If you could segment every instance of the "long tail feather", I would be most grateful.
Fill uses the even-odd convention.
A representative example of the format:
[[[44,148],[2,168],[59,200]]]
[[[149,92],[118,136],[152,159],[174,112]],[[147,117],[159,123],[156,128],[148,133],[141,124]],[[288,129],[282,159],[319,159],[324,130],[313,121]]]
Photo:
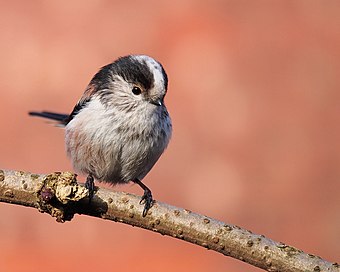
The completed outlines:
[[[34,116],[42,117],[44,118],[51,119],[57,121],[62,122],[62,123],[66,121],[66,119],[70,116],[66,114],[52,113],[54,112],[41,111],[43,112],[29,112],[29,115]]]

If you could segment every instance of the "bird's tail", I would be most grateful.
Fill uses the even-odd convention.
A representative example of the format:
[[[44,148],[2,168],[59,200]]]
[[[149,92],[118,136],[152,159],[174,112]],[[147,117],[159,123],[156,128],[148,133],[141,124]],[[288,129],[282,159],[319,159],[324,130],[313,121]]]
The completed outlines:
[[[41,117],[57,121],[63,124],[67,123],[66,121],[68,120],[69,116],[68,114],[64,114],[49,112],[45,111],[39,112],[33,112],[33,111],[28,113],[30,114],[28,115]]]

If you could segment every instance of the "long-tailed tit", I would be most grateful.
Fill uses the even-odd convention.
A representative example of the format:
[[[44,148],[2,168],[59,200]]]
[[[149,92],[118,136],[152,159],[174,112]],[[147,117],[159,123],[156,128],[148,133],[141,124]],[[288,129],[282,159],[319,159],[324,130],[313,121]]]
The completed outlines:
[[[93,198],[94,188],[94,179],[112,184],[135,182],[145,191],[140,202],[145,204],[143,212],[144,217],[152,205],[153,199],[150,189],[141,181],[154,165],[168,145],[172,131],[171,120],[164,102],[164,98],[167,91],[168,80],[167,75],[161,64],[149,56],[143,55],[129,55],[118,59],[112,63],[103,67],[91,80],[84,93],[69,115],[44,111],[40,112],[29,112],[30,115],[43,117],[55,120],[61,125],[65,127],[65,140],[67,153],[71,160],[75,170],[87,175],[85,186],[89,191],[89,199]]]

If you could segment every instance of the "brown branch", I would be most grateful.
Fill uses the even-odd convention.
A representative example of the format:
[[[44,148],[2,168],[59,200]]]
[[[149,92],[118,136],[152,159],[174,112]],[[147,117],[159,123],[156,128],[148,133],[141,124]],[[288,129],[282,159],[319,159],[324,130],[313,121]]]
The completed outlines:
[[[135,195],[98,188],[90,205],[87,192],[83,185],[77,183],[75,175],[69,172],[58,172],[46,175],[31,174],[27,172],[0,170],[0,202],[4,202],[37,208],[40,212],[46,212],[57,218],[58,223],[72,219],[75,213],[88,215],[124,223],[174,237],[222,253],[268,271],[340,271],[340,266],[336,263],[331,263],[311,254],[307,254],[296,248],[270,240],[262,235],[258,235],[234,225],[227,224],[205,216],[194,213],[188,210],[168,205],[157,201],[149,211],[146,217],[142,217],[143,205],[139,205],[140,197]]]

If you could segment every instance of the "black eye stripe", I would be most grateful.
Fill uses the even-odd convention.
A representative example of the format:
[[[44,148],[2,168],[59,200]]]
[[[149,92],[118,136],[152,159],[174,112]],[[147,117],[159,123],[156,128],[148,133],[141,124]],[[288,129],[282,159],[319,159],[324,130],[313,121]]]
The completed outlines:
[[[135,86],[136,87],[133,87],[132,91],[134,95],[140,95],[141,93],[142,92],[140,88]]]

